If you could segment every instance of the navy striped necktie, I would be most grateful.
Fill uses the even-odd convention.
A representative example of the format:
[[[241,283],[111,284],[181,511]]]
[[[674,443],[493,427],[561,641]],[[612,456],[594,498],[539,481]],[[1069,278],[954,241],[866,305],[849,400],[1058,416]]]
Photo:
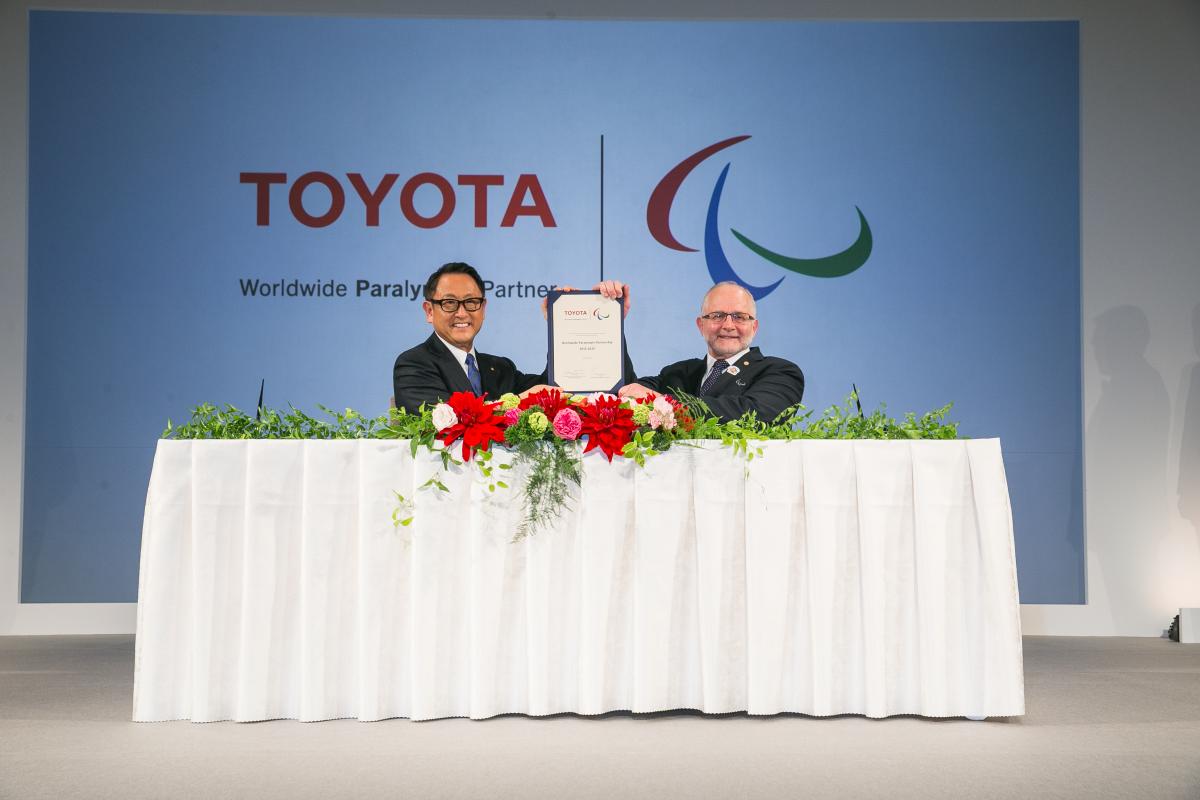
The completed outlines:
[[[476,395],[482,395],[481,374],[477,367],[475,358],[473,354],[469,353],[466,357],[467,376],[473,391]]]
[[[710,372],[703,382],[700,387],[700,394],[705,394],[709,392],[712,387],[729,366],[727,361],[722,359],[715,361]]]

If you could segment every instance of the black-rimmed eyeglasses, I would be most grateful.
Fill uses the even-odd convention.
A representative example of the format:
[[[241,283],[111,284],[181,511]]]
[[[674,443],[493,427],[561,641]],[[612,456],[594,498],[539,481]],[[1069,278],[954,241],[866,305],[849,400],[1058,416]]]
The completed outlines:
[[[459,300],[455,298],[433,299],[428,302],[440,307],[444,313],[454,313],[458,311],[460,306],[469,312],[474,312],[479,310],[486,302],[485,298],[477,297],[470,297]]]
[[[701,319],[716,323],[723,322],[728,318],[732,318],[735,323],[742,324],[755,320],[754,316],[746,313],[738,312],[714,311],[701,315]]]

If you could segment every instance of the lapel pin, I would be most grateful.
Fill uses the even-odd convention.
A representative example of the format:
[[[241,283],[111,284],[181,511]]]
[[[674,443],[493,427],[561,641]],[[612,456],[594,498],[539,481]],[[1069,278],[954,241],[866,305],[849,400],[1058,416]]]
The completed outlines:
[[[750,362],[748,360],[742,362],[743,366],[749,366]]]
[[[728,374],[732,376],[736,376],[741,370],[736,366],[730,366],[724,371]]]

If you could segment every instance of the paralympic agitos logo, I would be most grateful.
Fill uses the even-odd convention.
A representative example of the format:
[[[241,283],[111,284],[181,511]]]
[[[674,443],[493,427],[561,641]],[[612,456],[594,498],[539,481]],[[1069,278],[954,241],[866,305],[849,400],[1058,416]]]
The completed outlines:
[[[854,243],[839,253],[819,258],[797,258],[774,252],[750,239],[734,228],[729,230],[742,245],[765,260],[789,271],[813,277],[832,278],[847,275],[861,267],[871,255],[873,240],[866,218],[856,206],[860,224],[860,232]],[[690,155],[666,173],[652,192],[647,206],[646,217],[649,233],[663,246],[682,252],[696,252],[696,248],[689,247],[677,241],[670,228],[670,211],[682,183],[697,166],[715,154],[751,137],[743,135],[717,142]],[[708,206],[703,244],[706,263],[713,282],[734,281],[743,286],[758,300],[779,286],[783,278],[765,286],[750,285],[737,274],[727,257],[721,243],[718,219],[721,197],[730,166],[727,162],[716,181]]]

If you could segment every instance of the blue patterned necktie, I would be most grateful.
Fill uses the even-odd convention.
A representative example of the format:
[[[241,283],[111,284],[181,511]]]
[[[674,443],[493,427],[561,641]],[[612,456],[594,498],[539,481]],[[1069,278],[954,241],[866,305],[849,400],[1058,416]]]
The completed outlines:
[[[482,395],[481,375],[476,363],[474,355],[469,353],[466,357],[467,376],[473,391],[476,395]]]
[[[708,393],[712,387],[729,366],[727,361],[721,359],[715,361],[710,372],[701,385],[699,393],[702,395]]]

